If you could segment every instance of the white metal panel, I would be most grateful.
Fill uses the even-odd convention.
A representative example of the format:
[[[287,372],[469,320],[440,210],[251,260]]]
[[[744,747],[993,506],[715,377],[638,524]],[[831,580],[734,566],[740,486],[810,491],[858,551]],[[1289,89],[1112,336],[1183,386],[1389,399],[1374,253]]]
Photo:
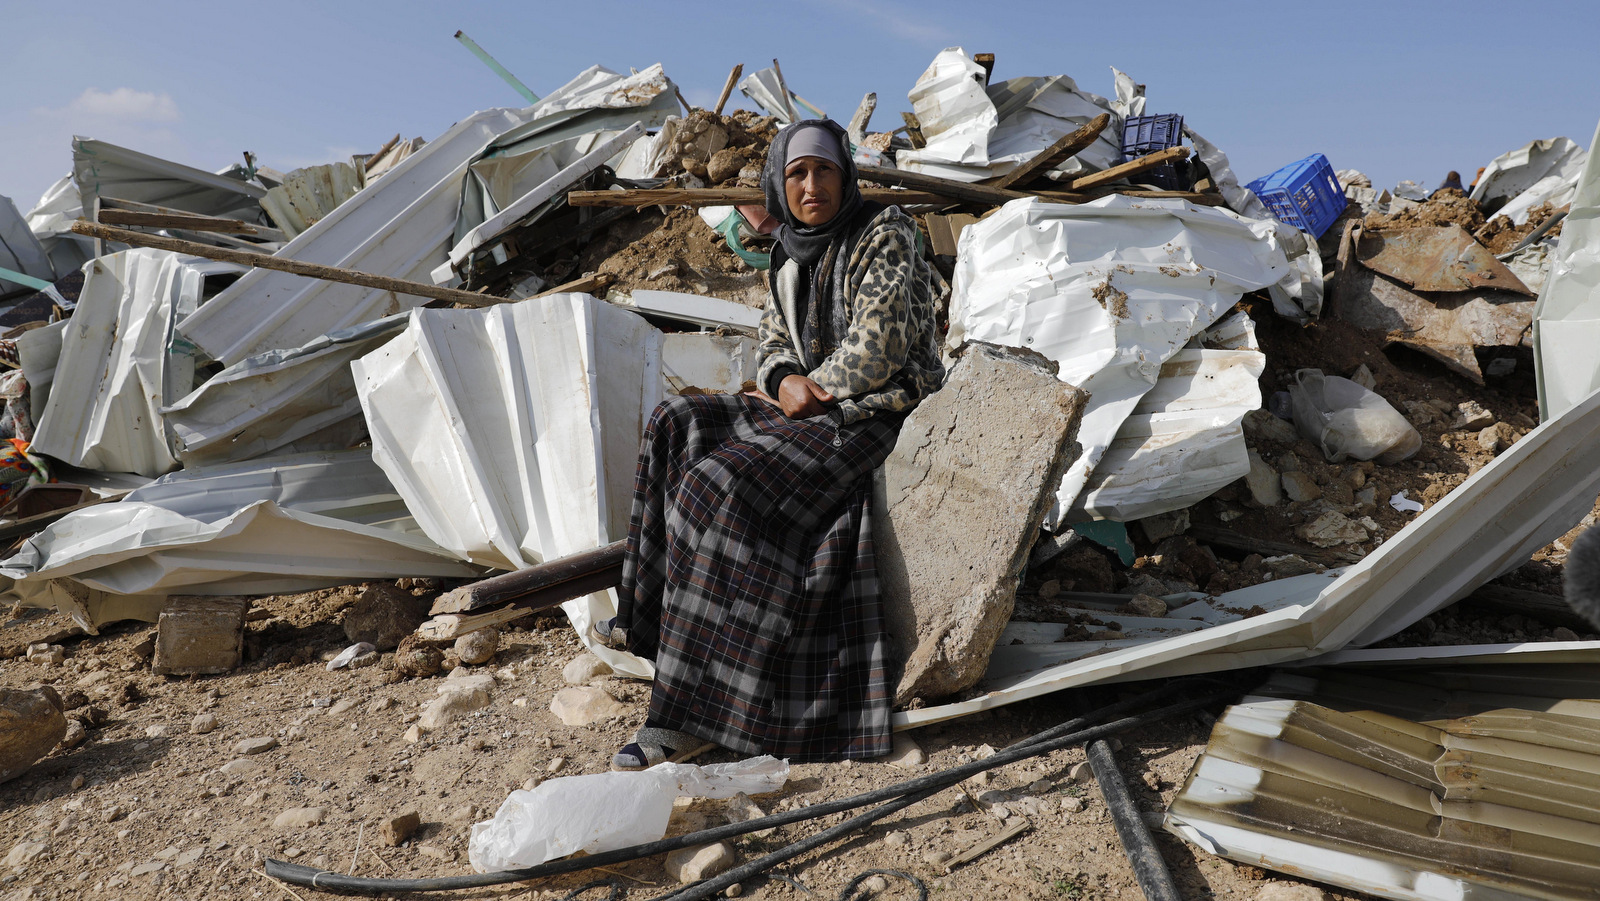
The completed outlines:
[[[1565,180],[1575,178],[1585,165],[1587,155],[1583,148],[1565,136],[1535,141],[1495,158],[1485,168],[1471,191],[1470,198],[1476,202],[1513,198],[1527,190],[1546,177],[1555,176]]]
[[[453,240],[465,168],[494,137],[531,120],[528,110],[498,109],[477,113],[452,127],[292,240],[277,253],[284,258],[344,267],[381,275],[428,282],[433,269],[444,262]],[[265,351],[299,347],[322,335],[418,306],[427,299],[256,268],[178,324],[178,331],[210,357],[228,366]]]
[[[759,328],[763,312],[743,304],[718,298],[670,291],[639,289],[624,297],[619,297],[615,302],[634,309],[646,316],[657,315],[709,328],[727,326],[754,331]]]
[[[32,445],[35,451],[78,466],[156,476],[177,466],[160,411],[171,385],[185,381],[172,367],[183,368],[183,361],[169,357],[168,346],[173,319],[199,305],[206,275],[237,272],[243,267],[150,249],[137,249],[109,255],[90,262],[76,312],[62,333],[62,345],[49,396]]]
[[[655,98],[673,88],[673,83],[665,74],[661,64],[657,63],[634,74],[622,75],[597,65],[585,70],[566,84],[542,98],[532,109],[535,118],[544,118],[564,111],[594,109],[627,109],[649,105]]]
[[[4,268],[53,283],[58,276],[52,263],[38,239],[30,229],[10,198],[0,196],[0,268]],[[18,292],[32,293],[33,288],[5,282]]]
[[[1280,281],[1290,266],[1277,243],[1275,224],[1172,200],[1138,200],[1115,194],[1084,205],[1049,204],[1033,199],[1014,201],[962,232],[954,280],[948,340],[952,348],[969,339],[1030,348],[1058,362],[1060,379],[1091,393],[1077,435],[1084,451],[1065,476],[1047,526],[1060,526],[1128,415],[1156,382],[1164,363],[1232,306],[1243,293]],[[1085,503],[1087,514],[1102,519],[1106,513]]]
[[[73,137],[73,176],[83,202],[90,203],[103,196],[157,205],[199,214],[259,222],[262,212],[259,201],[267,191],[259,185],[202,170],[94,139]]]
[[[1600,386],[1600,357],[1594,350],[1600,346],[1600,154],[1590,154],[1581,174],[1571,210],[1563,223],[1560,240],[1552,254],[1550,273],[1535,308],[1533,333],[1541,415],[1546,420],[1565,412]],[[1596,128],[1595,142],[1600,145],[1600,127]]]

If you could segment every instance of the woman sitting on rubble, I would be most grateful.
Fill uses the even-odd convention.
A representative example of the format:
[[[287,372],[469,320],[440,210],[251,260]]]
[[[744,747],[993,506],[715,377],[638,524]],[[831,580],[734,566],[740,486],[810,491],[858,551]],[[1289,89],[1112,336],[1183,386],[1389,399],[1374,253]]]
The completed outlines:
[[[783,128],[772,142],[762,177],[766,209],[779,222],[769,278],[771,293],[761,325],[757,393],[671,397],[656,408],[645,432],[637,473],[617,618],[596,628],[604,641],[655,662],[656,674],[645,725],[613,759],[613,769],[637,769],[701,752],[711,745],[804,761],[874,757],[889,752],[894,663],[878,596],[869,511],[872,472],[890,453],[905,414],[942,383],[931,287],[937,277],[917,252],[917,225],[904,211],[863,201],[843,129],[831,120],[806,120]]]

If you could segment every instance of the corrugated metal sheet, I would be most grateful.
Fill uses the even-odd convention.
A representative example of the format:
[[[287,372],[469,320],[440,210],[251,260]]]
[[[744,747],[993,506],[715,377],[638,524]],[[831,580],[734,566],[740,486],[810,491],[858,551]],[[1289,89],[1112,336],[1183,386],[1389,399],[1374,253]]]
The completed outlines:
[[[194,359],[168,350],[173,321],[193,311],[201,302],[206,278],[240,272],[244,267],[150,249],[136,249],[106,256],[90,262],[76,312],[61,334],[61,351],[46,405],[32,445],[35,451],[81,467],[157,476],[177,466],[159,409],[169,400],[192,389]]]
[[[1317,670],[1275,676],[1261,691],[1225,712],[1166,820],[1169,829],[1216,855],[1390,898],[1441,899],[1523,897],[1562,899],[1600,897],[1600,699],[1600,660],[1582,663]]]
[[[73,137],[74,179],[78,187],[82,204],[88,209],[101,195],[162,206],[203,215],[260,222],[262,212],[259,201],[267,192],[262,186],[169,161],[105,142],[82,137]]]
[[[1034,199],[1014,201],[962,232],[950,310],[949,345],[971,340],[1030,348],[1058,362],[1060,379],[1091,393],[1076,439],[1084,449],[1058,489],[1056,507],[1046,519],[1048,527],[1108,515],[1080,498],[1089,477],[1129,415],[1159,379],[1163,364],[1234,305],[1242,294],[1277,282],[1290,270],[1270,221],[1244,219],[1222,210],[1196,207],[1177,200],[1135,200],[1120,195],[1081,205],[1048,204]]]
[[[287,244],[278,254],[285,258],[350,268],[371,273],[427,282],[433,269],[444,262],[453,239],[465,168],[494,137],[530,120],[527,110],[499,109],[481,112],[464,119]],[[301,347],[316,337],[418,306],[426,299],[256,268],[177,325],[180,333],[208,356],[229,366],[266,351]]]
[[[282,183],[270,189],[262,199],[261,204],[276,225],[292,239],[358,192],[363,185],[363,178],[350,163],[341,162],[293,170]]]
[[[351,362],[393,338],[407,323],[402,314],[319,337],[300,349],[266,352],[224,369],[193,392],[160,411],[173,436],[177,457],[187,466],[206,466],[298,451],[333,450],[351,446],[367,434],[350,366]]]
[[[1146,679],[1284,663],[1350,647],[1374,644],[1464,596],[1487,581],[1524,563],[1532,553],[1572,528],[1589,512],[1600,489],[1600,395],[1598,391],[1555,419],[1543,423],[1362,560],[1346,570],[1277,580],[1219,596],[1205,605],[1238,618],[1225,622],[1191,604],[1152,624],[1124,622],[1107,604],[1099,610],[1135,632],[1119,644],[1100,641],[1064,642],[1040,628],[1031,645],[1000,644],[979,687],[986,693],[974,699],[895,714],[897,729],[937,722],[1079,685],[1123,679]],[[1198,614],[1213,626],[1177,634],[1154,632],[1154,628],[1187,630],[1184,620]],[[1149,624],[1147,638],[1136,629]]]
[[[58,277],[53,265],[38,239],[29,228],[10,198],[0,196],[0,267],[53,283]],[[36,288],[0,279],[0,298],[12,294],[32,293]]]
[[[73,512],[28,540],[16,555],[0,563],[0,580],[8,596],[41,606],[58,605],[89,626],[156,608],[167,594],[272,594],[302,591],[354,581],[408,576],[473,577],[483,570],[464,563],[423,536],[398,495],[365,450],[262,459],[239,465],[180,471],[136,491],[120,501]]]

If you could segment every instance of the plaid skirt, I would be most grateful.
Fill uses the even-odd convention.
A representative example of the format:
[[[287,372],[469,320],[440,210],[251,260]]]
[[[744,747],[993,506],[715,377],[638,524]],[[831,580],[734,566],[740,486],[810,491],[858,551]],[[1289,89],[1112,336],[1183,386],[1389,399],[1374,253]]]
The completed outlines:
[[[879,416],[841,427],[825,416],[793,421],[765,401],[742,395],[696,395],[669,398],[655,409],[642,440],[619,601],[618,625],[626,629],[630,652],[654,660],[657,669],[646,724],[683,731],[742,753],[811,761],[880,756],[891,749],[892,652],[880,606],[870,523],[871,473],[891,451],[903,416]]]

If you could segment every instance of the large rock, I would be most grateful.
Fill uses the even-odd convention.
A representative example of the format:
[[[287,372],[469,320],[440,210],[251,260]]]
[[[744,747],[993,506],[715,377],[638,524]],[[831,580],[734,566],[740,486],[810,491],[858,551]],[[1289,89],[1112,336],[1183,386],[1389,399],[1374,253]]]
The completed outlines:
[[[346,636],[352,643],[367,642],[380,651],[395,649],[403,639],[428,619],[429,600],[415,596],[389,583],[373,583],[366,588],[355,603],[344,612],[343,625]]]
[[[882,598],[888,626],[906,660],[895,702],[946,696],[976,684],[1013,609],[1017,580],[1065,470],[1081,452],[1074,438],[1087,394],[1056,379],[1054,363],[1030,351],[973,343],[951,369],[943,388],[925,400],[904,422],[896,446],[876,475],[874,534]]]
[[[230,671],[238,665],[241,656],[245,618],[250,606],[250,598],[237,596],[191,596],[175,595],[168,598],[159,616],[152,665],[153,673],[169,675],[216,674]]]
[[[60,697],[53,688],[42,687],[34,690],[0,689],[0,783],[14,778],[52,750],[66,734],[67,726]]]

